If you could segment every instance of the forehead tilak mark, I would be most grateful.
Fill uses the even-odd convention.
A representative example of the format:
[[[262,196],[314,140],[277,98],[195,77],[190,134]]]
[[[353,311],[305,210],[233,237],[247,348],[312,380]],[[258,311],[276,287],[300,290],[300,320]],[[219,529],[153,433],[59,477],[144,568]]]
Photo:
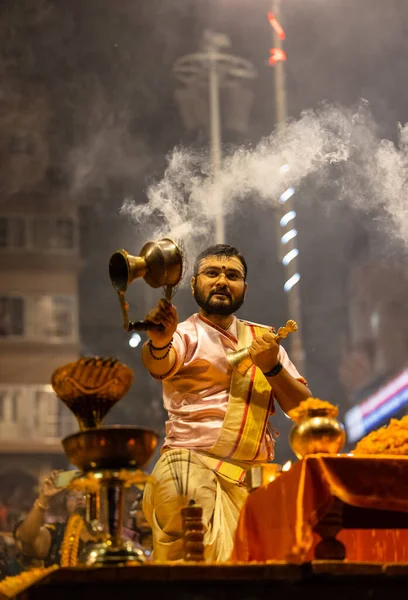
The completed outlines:
[[[230,261],[235,263],[234,267],[235,266],[240,268],[239,269],[243,274],[244,270],[242,263],[237,257],[232,256],[232,257],[219,256],[215,255],[216,256],[209,256],[204,258],[201,262],[201,266],[204,267],[206,262],[210,262],[214,260],[216,260],[219,262],[226,261],[224,260]],[[233,268],[232,265],[227,265],[223,264],[225,265],[221,265],[221,269],[225,271],[225,270],[229,269],[230,270]]]

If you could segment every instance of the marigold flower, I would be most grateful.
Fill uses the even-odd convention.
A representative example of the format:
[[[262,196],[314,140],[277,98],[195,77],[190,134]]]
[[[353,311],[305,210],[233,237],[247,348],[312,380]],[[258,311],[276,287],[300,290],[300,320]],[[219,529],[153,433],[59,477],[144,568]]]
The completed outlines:
[[[321,415],[320,411],[324,411],[326,416],[332,418],[336,418],[338,414],[338,407],[337,407],[329,402],[316,398],[311,397],[301,402],[296,408],[295,408],[288,412],[288,416],[294,421],[299,421],[309,416],[313,416],[313,412],[318,411]]]
[[[354,454],[375,454],[400,455],[408,455],[408,414],[399,420],[392,417],[388,425],[371,432],[357,443],[356,447],[351,452]]]

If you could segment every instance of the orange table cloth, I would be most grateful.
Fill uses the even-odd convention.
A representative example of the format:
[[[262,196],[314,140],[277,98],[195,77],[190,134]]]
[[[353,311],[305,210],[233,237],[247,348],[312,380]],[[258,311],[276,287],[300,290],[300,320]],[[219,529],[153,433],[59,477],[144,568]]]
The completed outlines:
[[[293,464],[290,470],[279,475],[274,481],[251,492],[242,510],[235,537],[235,542],[231,561],[282,561],[301,563],[313,560],[315,544],[321,539],[312,529],[330,508],[335,496],[345,503],[359,507],[408,512],[408,457],[331,455],[318,454],[308,456]],[[391,562],[408,563],[408,529],[385,529],[343,530],[336,536],[346,547],[346,560],[362,562]]]

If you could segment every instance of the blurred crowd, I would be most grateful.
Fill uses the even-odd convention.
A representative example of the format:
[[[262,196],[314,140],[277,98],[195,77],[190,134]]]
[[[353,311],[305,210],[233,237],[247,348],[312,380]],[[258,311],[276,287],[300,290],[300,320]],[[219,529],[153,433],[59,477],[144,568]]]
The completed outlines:
[[[38,493],[38,483],[33,477],[21,472],[14,472],[3,475],[0,479],[0,533],[12,532],[17,522],[27,515]]]

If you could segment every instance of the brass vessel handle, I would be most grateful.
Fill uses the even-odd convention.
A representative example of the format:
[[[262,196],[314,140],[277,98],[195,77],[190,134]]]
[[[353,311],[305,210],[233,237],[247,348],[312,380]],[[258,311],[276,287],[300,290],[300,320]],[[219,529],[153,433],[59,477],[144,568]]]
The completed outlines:
[[[129,305],[125,298],[125,291],[117,291],[118,295],[123,317],[123,325],[125,330],[129,332],[134,331],[142,331],[153,330],[162,331],[165,329],[163,325],[154,323],[154,322],[149,320],[131,321],[130,322],[128,313],[129,309]],[[172,297],[173,291],[173,286],[165,286],[165,298],[170,302]]]

